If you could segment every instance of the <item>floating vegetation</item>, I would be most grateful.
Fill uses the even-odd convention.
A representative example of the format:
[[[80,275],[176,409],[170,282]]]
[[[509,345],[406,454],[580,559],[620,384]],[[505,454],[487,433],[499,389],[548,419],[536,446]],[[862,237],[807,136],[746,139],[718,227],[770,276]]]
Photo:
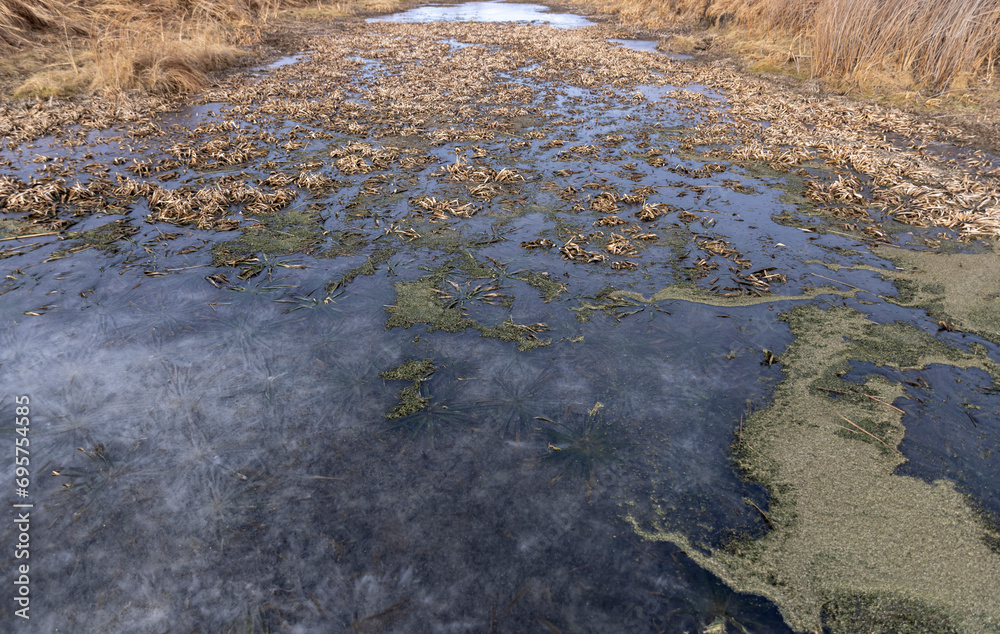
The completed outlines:
[[[419,361],[410,359],[394,369],[380,372],[379,376],[386,380],[395,381],[412,381],[412,385],[403,388],[399,393],[399,402],[387,413],[386,418],[390,420],[404,417],[429,406],[429,399],[421,395],[421,384],[430,378],[437,368],[431,359],[426,359]]]
[[[317,214],[304,211],[295,210],[280,214],[251,217],[256,223],[242,227],[242,235],[238,238],[216,244],[212,249],[213,267],[234,267],[242,269],[239,275],[242,279],[247,279],[263,269],[263,264],[255,259],[259,254],[273,256],[307,252],[321,242],[322,234]]]
[[[107,254],[116,254],[123,250],[121,242],[126,241],[140,230],[127,219],[119,219],[111,222],[94,229],[82,232],[75,232],[66,234],[66,239],[74,241],[71,244],[54,252],[49,259],[59,259],[78,252],[91,248],[100,250]]]
[[[414,384],[402,389],[399,394],[399,403],[385,416],[390,422],[389,429],[407,434],[410,439],[426,438],[433,447],[439,439],[450,435],[462,428],[469,428],[475,419],[475,403],[465,402],[459,399],[462,389],[462,383],[466,378],[459,375],[453,368],[450,371],[437,373],[433,378],[415,379]],[[427,367],[425,362],[418,362],[402,372],[411,375]]]
[[[662,308],[655,302],[626,296],[616,295],[614,287],[606,287],[593,296],[584,298],[591,301],[586,302],[576,309],[578,320],[584,321],[588,320],[594,311],[598,310],[620,321],[624,318],[629,317],[643,313],[648,314],[650,319],[654,318],[658,312],[669,316],[670,312]]]
[[[552,279],[549,273],[529,271],[517,274],[517,278],[523,281],[540,292],[542,297],[543,301],[547,303],[552,301],[562,293],[566,292],[568,288],[568,283]]]
[[[822,620],[824,628],[834,633],[890,631],[895,632],[924,632],[936,634],[956,634],[960,631],[946,615],[930,606],[906,597],[859,592],[843,592],[824,603],[822,607]]]
[[[767,515],[772,531],[762,539],[704,555],[688,548],[688,538],[658,527],[660,520],[627,515],[635,531],[647,539],[673,541],[686,549],[700,563],[738,587],[768,596],[782,605],[786,620],[798,630],[822,627],[823,605],[828,605],[828,619],[851,619],[843,610],[854,600],[859,623],[906,623],[910,607],[935,606],[931,612],[947,629],[951,623],[1000,624],[992,590],[1000,575],[1000,560],[987,544],[997,534],[949,483],[928,483],[893,473],[905,459],[895,448],[904,435],[901,411],[890,404],[904,394],[903,386],[874,375],[866,378],[862,390],[873,398],[833,400],[838,395],[823,389],[849,368],[848,359],[866,360],[890,367],[921,368],[933,362],[986,369],[995,378],[1000,376],[998,365],[976,346],[970,354],[946,345],[920,329],[900,323],[876,324],[852,309],[800,306],[785,314],[797,338],[781,356],[786,379],[777,389],[772,407],[754,411],[740,427],[741,467],[768,487],[772,497]],[[953,566],[949,584],[942,586],[936,562],[950,550],[978,552],[978,556],[947,555]],[[914,550],[911,546],[922,540],[933,543],[933,548]],[[775,579],[787,579],[776,592]],[[867,430],[849,421],[867,422]],[[847,498],[842,493],[846,488],[856,492]],[[935,508],[939,511],[929,516],[924,509]],[[845,597],[827,604],[831,596]],[[858,588],[869,588],[859,597]]]
[[[476,325],[483,337],[495,338],[503,341],[516,342],[518,349],[523,352],[537,348],[550,345],[553,340],[540,338],[539,334],[549,330],[549,326],[543,323],[523,324],[515,323],[512,316],[495,326],[486,326]]]

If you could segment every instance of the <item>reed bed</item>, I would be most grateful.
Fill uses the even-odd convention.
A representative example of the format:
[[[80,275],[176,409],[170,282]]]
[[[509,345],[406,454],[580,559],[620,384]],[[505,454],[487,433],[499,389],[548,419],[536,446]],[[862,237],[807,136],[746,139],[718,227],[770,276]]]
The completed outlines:
[[[890,84],[900,90],[926,89],[932,92],[960,91],[993,80],[1000,51],[1000,0],[590,0],[592,7],[616,15],[625,24],[658,28],[680,24],[721,27],[748,41],[785,38],[779,47],[760,45],[767,58],[759,68],[771,71],[792,60],[797,74],[843,81],[862,87]],[[259,40],[265,24],[283,8],[295,6],[303,18],[343,17],[361,12],[388,10],[399,4],[393,0],[364,0],[312,5],[300,0],[0,0],[0,52],[7,56],[31,46],[48,46],[53,50],[43,72],[21,86],[23,95],[60,95],[80,89],[113,92],[139,89],[152,94],[194,90],[207,85],[207,73],[233,63],[239,46]],[[86,42],[80,55],[79,38]]]
[[[907,73],[915,84],[922,84],[943,91],[952,86],[963,88],[968,79],[976,75],[992,76],[1000,51],[1000,0],[879,0],[828,0],[817,7],[813,28],[812,68],[815,75],[848,77],[860,79],[891,69]]]
[[[802,54],[811,76],[849,80],[859,86],[869,85],[892,75],[896,84],[914,88],[927,88],[937,92],[966,89],[973,80],[992,80],[1000,52],[1000,0],[596,0],[592,4],[600,10],[618,15],[622,22],[640,24],[653,28],[679,24],[706,26],[735,26],[746,37],[790,37],[800,39],[808,50]]]

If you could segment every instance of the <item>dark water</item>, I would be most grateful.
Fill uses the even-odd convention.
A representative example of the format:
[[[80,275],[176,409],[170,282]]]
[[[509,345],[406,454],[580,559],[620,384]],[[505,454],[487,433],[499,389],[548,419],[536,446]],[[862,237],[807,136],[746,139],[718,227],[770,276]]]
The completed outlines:
[[[921,478],[928,481],[943,479],[955,481],[959,488],[969,494],[982,509],[995,517],[1000,517],[1000,499],[995,485],[1000,476],[1000,465],[996,453],[1000,444],[1000,411],[996,410],[997,392],[993,379],[982,370],[974,369],[963,370],[950,366],[934,364],[918,371],[900,371],[858,362],[843,380],[856,381],[872,374],[905,384],[907,395],[894,403],[905,412],[902,422],[907,431],[900,448],[909,461],[897,468],[897,473]]]
[[[510,81],[532,88],[522,105],[539,109],[518,133],[482,140],[417,145],[428,166],[348,175],[333,168],[330,153],[354,141],[392,145],[380,136],[338,131],[330,138],[308,138],[323,126],[253,106],[214,100],[151,122],[152,132],[130,140],[128,127],[89,134],[81,147],[52,138],[3,154],[13,162],[2,176],[42,177],[35,155],[55,156],[76,170],[66,182],[92,182],[83,167],[103,163],[116,175],[182,192],[235,181],[272,191],[261,179],[305,164],[337,181],[335,188],[311,193],[301,186],[283,214],[313,212],[309,248],[261,248],[236,265],[212,265],[212,252],[270,220],[232,210],[241,230],[219,231],[145,221],[152,204],[143,195],[99,214],[58,206],[73,232],[107,229],[120,220],[133,231],[108,243],[54,257],[91,238],[47,236],[6,243],[1,301],[3,406],[12,413],[16,395],[31,397],[32,620],[17,620],[10,601],[0,602],[0,619],[24,631],[135,632],[186,631],[705,631],[788,631],[773,604],[733,592],[672,545],[642,542],[622,519],[632,505],[669,504],[664,525],[707,547],[765,533],[766,490],[741,478],[730,462],[742,415],[767,403],[781,373],[764,351],[780,352],[792,338],[778,315],[794,301],[725,306],[678,300],[609,300],[614,289],[645,296],[682,280],[709,292],[742,294],[738,273],[776,268],[773,295],[793,295],[835,279],[866,289],[865,313],[927,321],[921,312],[890,307],[877,298],[892,286],[867,270],[833,272],[814,261],[884,265],[851,237],[805,232],[771,218],[795,208],[780,200],[786,181],[725,163],[722,174],[690,175],[708,163],[679,154],[668,157],[671,174],[626,167],[651,146],[676,147],[676,129],[706,115],[682,105],[693,94],[724,111],[726,97],[703,86],[642,85],[603,91],[510,72]],[[949,478],[994,510],[996,415],[985,376],[931,367],[919,374],[932,388],[906,405],[908,473]],[[601,191],[624,193],[646,186],[666,212],[641,229],[658,234],[634,257],[642,266],[621,271],[562,258],[556,248],[523,249],[522,242],[604,231],[587,250],[597,251],[618,225],[593,226],[605,214],[591,205]],[[237,140],[248,132],[300,142],[294,148],[263,140],[266,153],[234,166],[208,163],[164,180],[129,169],[137,162],[166,160],[175,144],[211,137]],[[526,5],[476,4],[415,9],[389,20],[545,21],[563,29],[588,21]],[[509,166],[524,176],[490,200],[468,198],[466,187],[431,174],[465,156],[471,166],[481,148],[496,170]],[[420,288],[433,288],[434,306],[462,322],[459,328],[416,317],[408,328],[387,321]],[[482,211],[462,221],[413,221],[415,198],[470,201]],[[355,74],[343,88],[360,104],[393,62],[358,55]],[[253,72],[247,81],[307,82],[318,53]],[[408,360],[432,361],[434,372],[416,381],[383,377]],[[409,386],[424,400],[418,410],[388,419]],[[452,55],[474,54],[478,44],[440,38]],[[562,169],[560,187],[574,187],[579,210],[549,184]],[[510,321],[522,343],[486,336]],[[634,224],[641,203],[612,212]],[[284,227],[268,235],[278,241],[299,229]],[[0,435],[12,447],[17,431],[8,425]],[[832,293],[811,301],[846,302]]]

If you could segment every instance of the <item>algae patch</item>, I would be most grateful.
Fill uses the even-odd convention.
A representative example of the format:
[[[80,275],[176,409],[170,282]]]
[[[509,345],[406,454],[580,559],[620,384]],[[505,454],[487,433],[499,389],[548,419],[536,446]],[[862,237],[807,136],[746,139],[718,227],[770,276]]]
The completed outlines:
[[[308,211],[293,210],[279,214],[262,214],[251,216],[257,223],[243,227],[241,237],[216,244],[212,249],[212,266],[230,266],[261,253],[265,255],[284,255],[302,252],[308,252],[322,241],[322,229],[319,215]]]
[[[828,286],[804,288],[800,295],[774,295],[770,294],[752,295],[743,294],[728,296],[716,294],[688,282],[679,282],[667,286],[647,297],[638,292],[617,290],[599,295],[591,302],[582,302],[580,307],[573,309],[586,315],[594,311],[607,311],[619,308],[644,305],[649,306],[665,301],[679,300],[721,307],[747,306],[786,301],[809,300],[821,295],[836,295],[844,297],[853,297],[856,291],[845,291]]]
[[[772,407],[752,413],[743,424],[738,461],[749,476],[766,484],[773,498],[767,515],[774,529],[759,540],[731,544],[727,549],[696,548],[685,536],[666,530],[669,509],[654,499],[650,512],[640,512],[638,501],[625,518],[644,539],[675,542],[700,564],[740,591],[761,594],[775,602],[794,629],[844,631],[847,623],[864,623],[864,631],[889,631],[918,617],[941,632],[1000,630],[1000,605],[996,600],[996,588],[1000,586],[1000,556],[987,544],[998,536],[949,481],[931,483],[893,473],[905,459],[895,449],[904,434],[900,413],[889,405],[905,394],[903,385],[869,375],[860,386],[865,397],[841,398],[824,388],[837,380],[854,359],[885,366],[923,367],[933,362],[984,369],[997,379],[1000,370],[980,348],[969,354],[947,347],[919,329],[902,324],[878,325],[852,309],[798,306],[785,316],[796,339],[781,356],[786,379],[776,390]],[[864,422],[878,443],[852,423]],[[848,615],[852,602],[863,607]]]
[[[389,247],[384,247],[376,251],[368,257],[364,264],[358,266],[351,269],[343,275],[336,281],[328,283],[325,288],[329,294],[345,287],[351,283],[360,275],[372,276],[380,265],[388,261],[396,253],[396,249]]]
[[[402,388],[398,394],[399,402],[386,414],[386,418],[390,420],[407,416],[427,407],[430,399],[421,396],[420,384],[430,378],[437,369],[432,359],[417,360],[411,359],[392,369],[378,373],[380,377],[386,380],[399,381],[412,381],[412,385]]]
[[[546,324],[519,324],[514,322],[512,317],[508,317],[508,319],[495,326],[486,326],[474,324],[483,337],[493,338],[509,342],[516,342],[519,351],[523,352],[537,348],[551,345],[551,339],[541,339],[537,337],[538,333],[548,330]]]
[[[558,295],[566,291],[568,287],[567,283],[554,280],[546,273],[542,273],[531,271],[527,271],[517,276],[517,278],[526,283],[540,292],[544,302],[548,303],[555,299]]]
[[[838,594],[822,606],[823,626],[832,633],[879,632],[898,634],[958,634],[959,630],[943,615],[932,607],[905,597],[890,594],[850,593],[846,592]]]
[[[457,307],[449,307],[439,299],[438,282],[434,277],[425,277],[415,281],[393,284],[396,291],[396,304],[385,307],[390,316],[386,324],[387,328],[399,327],[407,328],[419,323],[427,324],[430,330],[442,330],[446,332],[463,332],[476,323],[465,317]]]
[[[451,264],[446,264],[434,273],[411,282],[401,282],[394,285],[396,296],[395,304],[384,307],[389,316],[386,325],[388,329],[396,327],[408,328],[418,324],[425,324],[429,331],[440,330],[451,333],[463,332],[470,329],[478,330],[482,336],[516,343],[519,350],[524,351],[551,344],[551,340],[538,338],[538,334],[549,329],[545,324],[517,324],[510,316],[499,324],[490,326],[479,323],[466,315],[464,303],[456,299],[447,283],[447,276],[455,267]],[[496,306],[498,302],[484,301]],[[470,294],[469,300],[477,299]],[[452,282],[454,288],[461,288]]]
[[[31,233],[34,228],[32,224],[24,221],[11,218],[0,218],[0,238],[5,239],[27,234]]]
[[[139,231],[128,219],[119,219],[88,231],[67,233],[66,239],[74,241],[69,245],[56,251],[50,256],[56,259],[91,248],[97,249],[107,254],[114,254],[120,252],[122,248],[120,241],[126,240]]]
[[[885,279],[894,281],[899,296],[883,298],[900,306],[924,308],[945,330],[959,330],[973,333],[1000,344],[1000,251],[995,243],[979,253],[950,253],[938,251],[917,251],[884,247],[874,248],[873,252],[901,268],[893,270],[863,265],[848,266],[810,260],[805,263],[819,263],[833,270],[841,269],[866,270],[878,273]]]
[[[900,296],[897,301],[900,305],[925,307],[933,317],[945,322],[944,326],[974,333],[1000,344],[1000,251],[995,243],[990,251],[976,254],[947,253],[883,248],[875,250],[877,254],[904,268],[904,271],[894,276]]]

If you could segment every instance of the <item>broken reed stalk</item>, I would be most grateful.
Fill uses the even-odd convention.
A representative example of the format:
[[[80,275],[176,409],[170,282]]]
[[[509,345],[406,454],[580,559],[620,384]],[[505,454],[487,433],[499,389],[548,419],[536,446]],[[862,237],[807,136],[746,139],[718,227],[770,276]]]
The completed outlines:
[[[901,453],[898,449],[889,445],[882,439],[861,427],[843,415],[837,412],[838,416],[856,428],[863,433],[871,437],[879,442],[891,450]]]
[[[4,241],[25,239],[37,237],[48,236],[53,235],[57,235],[61,232],[55,231],[49,232],[33,234],[25,235],[13,236],[2,238],[0,238],[0,242]]]
[[[751,500],[747,499],[746,502],[755,508],[760,514],[767,524],[772,530],[775,529],[775,525],[773,522],[763,510]]]
[[[863,395],[898,412],[905,414],[905,411],[870,394],[865,394]],[[843,395],[848,395],[855,394],[858,392],[850,392],[819,386],[812,386],[813,388],[832,393]]]
[[[894,410],[901,413],[905,413],[905,411],[872,395],[865,394],[865,396]]]
[[[876,295],[876,294],[866,290],[839,280],[834,279],[823,275],[811,272],[810,274],[814,276],[822,278],[835,283],[841,284],[857,291],[864,292],[872,295]]]

